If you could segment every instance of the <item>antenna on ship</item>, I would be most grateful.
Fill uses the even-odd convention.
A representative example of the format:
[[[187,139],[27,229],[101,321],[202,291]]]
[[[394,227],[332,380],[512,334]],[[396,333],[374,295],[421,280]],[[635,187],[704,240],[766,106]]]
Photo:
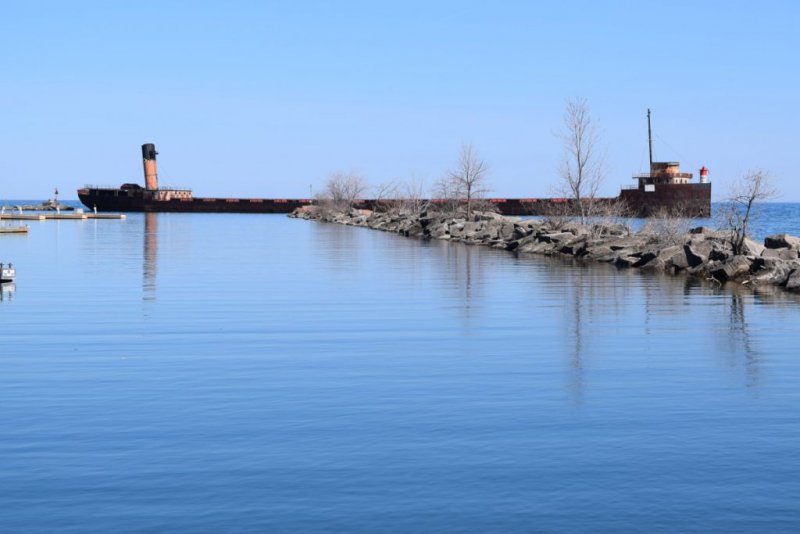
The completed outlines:
[[[648,107],[647,112],[648,133],[649,155],[649,159],[650,167],[652,170],[653,158],[652,144],[651,121],[651,111]]]

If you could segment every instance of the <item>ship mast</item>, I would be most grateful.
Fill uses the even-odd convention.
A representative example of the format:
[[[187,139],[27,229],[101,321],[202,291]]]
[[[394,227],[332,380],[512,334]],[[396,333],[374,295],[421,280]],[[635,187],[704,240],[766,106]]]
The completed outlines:
[[[648,136],[649,152],[649,159],[650,167],[652,170],[653,158],[652,145],[651,122],[651,112],[649,108],[647,110]]]

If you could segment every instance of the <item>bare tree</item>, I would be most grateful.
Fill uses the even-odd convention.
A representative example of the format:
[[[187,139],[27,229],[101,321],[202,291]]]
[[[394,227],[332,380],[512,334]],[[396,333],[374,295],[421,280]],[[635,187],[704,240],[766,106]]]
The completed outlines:
[[[769,174],[762,170],[749,170],[737,182],[732,185],[725,207],[721,211],[723,224],[730,233],[730,241],[734,254],[742,254],[744,250],[744,244],[750,224],[757,215],[756,204],[773,198],[777,195],[777,191],[772,187]]]
[[[486,184],[488,177],[489,166],[484,160],[480,159],[472,144],[462,144],[458,161],[454,170],[448,172],[445,185],[448,195],[453,196],[459,201],[465,202],[467,211],[467,217],[471,217],[474,200],[482,198],[488,191]]]
[[[438,211],[453,217],[457,216],[461,201],[461,193],[457,189],[456,185],[448,176],[437,181],[432,192],[434,197],[432,201],[436,211]]]
[[[403,209],[412,214],[417,215],[428,209],[429,201],[425,197],[425,188],[424,181],[414,176],[412,176],[409,180],[404,183],[402,187],[403,195]]]
[[[319,204],[326,202],[330,203],[332,208],[338,211],[345,211],[350,209],[358,199],[362,198],[364,194],[368,189],[368,184],[362,175],[354,170],[348,173],[340,172],[333,173],[327,182]]]
[[[639,232],[653,242],[674,245],[681,243],[694,225],[695,221],[694,212],[691,208],[683,204],[679,204],[672,207],[662,207],[652,212]]]
[[[374,189],[374,195],[375,203],[374,208],[376,211],[397,212],[402,209],[402,202],[400,198],[400,185],[395,181],[390,181],[378,185]]]
[[[567,102],[564,118],[563,130],[560,134],[564,147],[564,158],[561,165],[560,176],[565,194],[568,195],[579,215],[581,224],[585,224],[593,209],[598,190],[604,178],[604,159],[598,148],[599,141],[596,125],[591,117],[589,108],[585,99],[574,99]]]

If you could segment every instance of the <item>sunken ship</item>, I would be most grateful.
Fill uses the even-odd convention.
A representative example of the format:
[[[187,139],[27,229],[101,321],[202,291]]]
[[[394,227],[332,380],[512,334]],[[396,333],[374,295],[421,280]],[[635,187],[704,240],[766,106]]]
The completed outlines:
[[[310,198],[224,198],[194,197],[191,189],[175,187],[159,187],[157,169],[157,153],[154,143],[142,144],[144,187],[135,183],[126,183],[118,187],[86,186],[78,190],[78,198],[89,209],[101,212],[115,211],[132,212],[252,213],[291,213],[295,208],[314,203]],[[679,162],[654,162],[652,158],[652,136],[650,135],[650,172],[634,175],[635,185],[623,188],[618,197],[590,199],[592,203],[622,206],[626,216],[643,217],[654,215],[708,217],[711,211],[711,184],[708,180],[708,169],[701,168],[698,182],[693,181],[693,173],[681,172]],[[579,212],[572,199],[560,198],[489,198],[489,202],[503,215],[547,215]],[[356,208],[373,209],[381,202],[372,198],[356,201]],[[648,134],[650,134],[650,114],[648,109]],[[434,204],[440,199],[430,199]]]

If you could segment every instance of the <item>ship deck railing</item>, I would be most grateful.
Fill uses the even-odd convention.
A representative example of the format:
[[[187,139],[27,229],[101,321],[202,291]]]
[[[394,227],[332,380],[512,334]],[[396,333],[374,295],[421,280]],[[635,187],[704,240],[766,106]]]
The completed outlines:
[[[94,189],[113,190],[117,190],[121,189],[119,185],[114,186],[110,185],[85,184],[83,187],[85,189]],[[157,190],[176,191],[191,191],[191,188],[183,186],[164,185],[166,186],[160,186]]]
[[[652,178],[656,179],[665,178],[685,178],[689,179],[693,178],[693,173],[677,173],[657,172],[655,173],[642,173],[633,175],[633,179],[643,179]]]

